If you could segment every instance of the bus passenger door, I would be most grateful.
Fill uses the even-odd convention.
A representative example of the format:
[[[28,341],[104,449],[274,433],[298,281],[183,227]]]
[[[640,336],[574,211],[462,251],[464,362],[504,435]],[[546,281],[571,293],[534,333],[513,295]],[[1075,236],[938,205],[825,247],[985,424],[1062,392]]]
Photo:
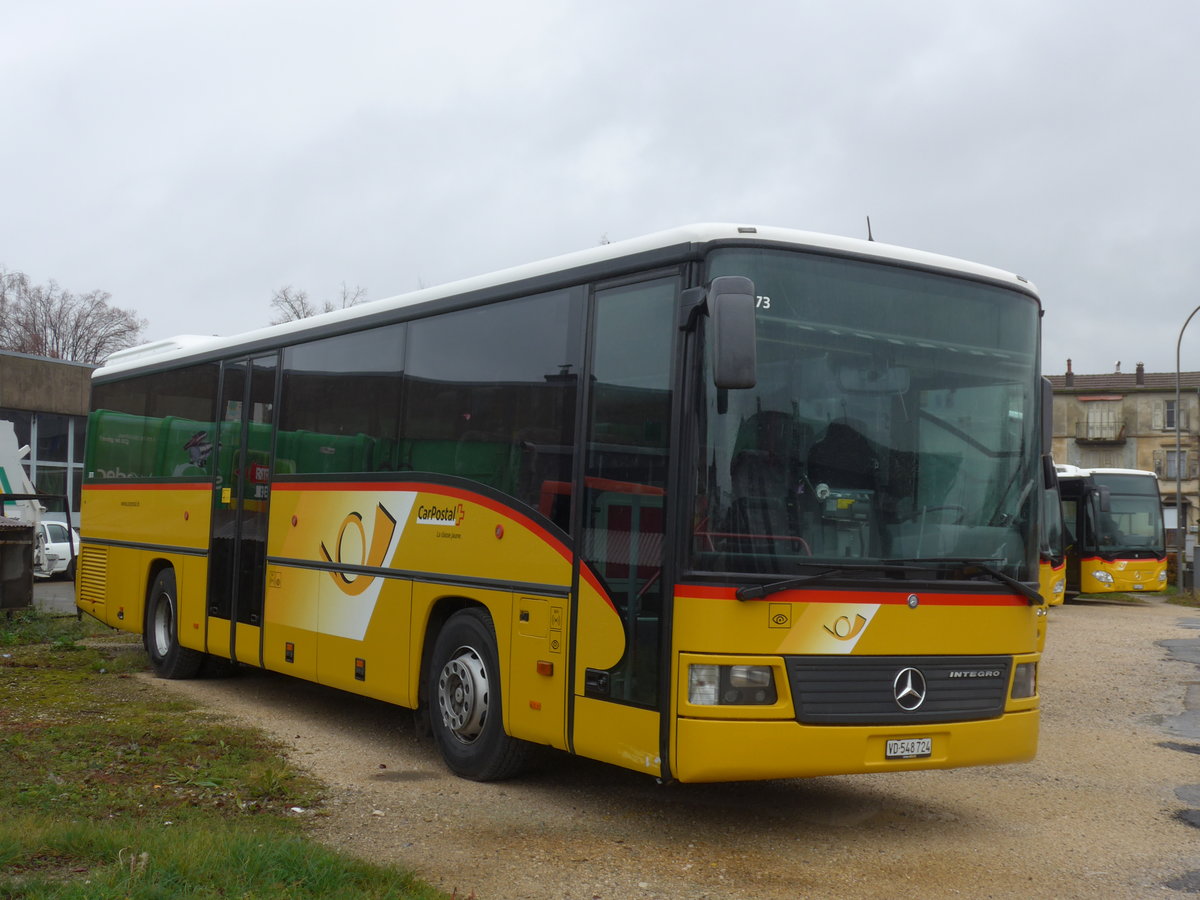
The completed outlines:
[[[1064,534],[1063,540],[1065,559],[1065,591],[1072,596],[1079,593],[1081,589],[1081,557],[1082,523],[1079,514],[1081,506],[1076,486],[1069,482],[1060,482]]]
[[[593,295],[591,314],[593,341],[588,358],[588,397],[582,482],[577,488],[583,511],[577,626],[573,631],[575,643],[573,749],[580,754],[660,775],[660,715],[659,676],[663,637],[663,599],[670,587],[662,576],[671,408],[671,366],[678,278],[666,277],[598,291]]]
[[[265,563],[277,356],[271,355],[223,363],[217,434],[217,454],[209,560],[207,646],[212,653],[257,666],[262,666],[261,639]]]

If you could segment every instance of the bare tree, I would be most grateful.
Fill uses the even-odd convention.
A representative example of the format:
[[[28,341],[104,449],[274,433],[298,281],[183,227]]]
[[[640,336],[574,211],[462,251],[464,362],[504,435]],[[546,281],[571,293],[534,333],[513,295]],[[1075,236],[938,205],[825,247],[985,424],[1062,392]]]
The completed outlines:
[[[271,301],[271,306],[278,311],[277,315],[270,323],[275,325],[305,318],[315,315],[318,311],[309,300],[307,292],[295,289],[290,285],[286,285],[275,291]]]
[[[289,284],[275,291],[270,304],[278,313],[270,323],[275,325],[310,317],[321,313],[325,313],[354,306],[366,299],[367,289],[357,285],[352,290],[342,281],[339,297],[336,302],[332,300],[326,300],[318,307],[310,301],[306,291],[295,289]]]
[[[5,267],[0,266],[0,341],[3,341],[10,315],[13,314],[19,300],[28,291],[28,278],[24,273],[8,271]]]
[[[114,352],[137,344],[148,323],[132,312],[109,306],[110,294],[99,289],[77,296],[51,280],[47,285],[33,285],[25,274],[0,267],[0,348],[51,358],[98,364]]]
[[[350,290],[344,280],[341,284],[338,308],[345,309],[356,305],[366,300],[367,293],[366,289],[358,285]]]

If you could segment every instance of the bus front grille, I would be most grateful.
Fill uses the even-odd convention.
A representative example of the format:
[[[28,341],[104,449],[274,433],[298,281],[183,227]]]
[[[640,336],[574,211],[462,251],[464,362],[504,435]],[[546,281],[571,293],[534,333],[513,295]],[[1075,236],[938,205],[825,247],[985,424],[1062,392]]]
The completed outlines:
[[[798,721],[808,724],[840,724],[871,725],[915,724],[996,718],[1003,713],[1010,680],[1012,658],[1004,656],[936,657],[802,657],[787,657],[785,661]]]

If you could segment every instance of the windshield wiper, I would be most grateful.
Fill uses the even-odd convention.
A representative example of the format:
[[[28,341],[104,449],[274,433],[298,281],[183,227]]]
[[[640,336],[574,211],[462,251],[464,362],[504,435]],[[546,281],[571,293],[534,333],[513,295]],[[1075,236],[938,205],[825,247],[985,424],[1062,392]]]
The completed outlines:
[[[903,560],[890,564],[858,564],[833,567],[805,576],[799,576],[763,585],[758,585],[739,588],[735,593],[738,600],[758,599],[777,592],[806,586],[830,580],[833,576],[849,574],[859,571],[884,572],[907,571],[926,571],[926,567],[920,566],[906,565]]]
[[[968,557],[941,557],[939,558],[923,558],[896,560],[903,563],[949,564],[962,567],[963,575],[983,574],[1011,589],[1026,599],[1030,606],[1043,606],[1043,599],[1038,592],[1024,583],[1008,575],[991,564],[987,561]]]

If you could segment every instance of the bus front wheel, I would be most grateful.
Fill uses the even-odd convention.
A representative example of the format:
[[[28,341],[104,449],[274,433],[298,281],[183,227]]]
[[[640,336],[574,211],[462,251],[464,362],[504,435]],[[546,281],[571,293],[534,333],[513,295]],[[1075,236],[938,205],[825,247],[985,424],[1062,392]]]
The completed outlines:
[[[159,677],[174,679],[190,678],[198,674],[205,655],[200,652],[181,646],[178,640],[178,606],[175,573],[173,569],[167,568],[159,572],[152,586],[147,602],[144,630],[144,643],[153,669]]]
[[[483,609],[472,608],[459,611],[449,618],[435,640],[429,671],[428,690],[431,731],[447,765],[456,775],[478,781],[492,781],[512,777],[525,766],[530,748],[528,743],[510,737],[503,729],[498,656],[494,629],[490,615]]]

